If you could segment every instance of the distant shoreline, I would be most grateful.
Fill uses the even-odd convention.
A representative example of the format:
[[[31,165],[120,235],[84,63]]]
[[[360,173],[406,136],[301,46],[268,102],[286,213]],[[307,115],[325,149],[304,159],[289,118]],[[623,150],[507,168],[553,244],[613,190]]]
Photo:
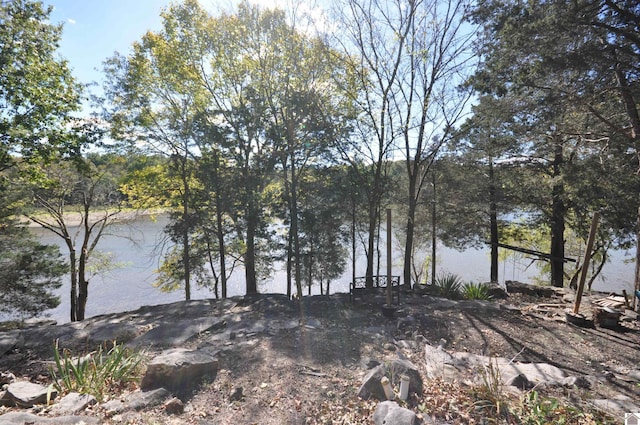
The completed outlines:
[[[116,213],[114,217],[110,218],[111,222],[123,222],[132,221],[140,217],[146,217],[164,214],[169,211],[165,209],[152,209],[138,210],[126,209]],[[82,212],[64,212],[64,221],[67,226],[72,227],[78,227],[82,222]],[[89,219],[92,224],[111,212],[102,210],[102,211],[89,212]],[[24,216],[20,220],[26,227],[33,228],[44,228],[41,224],[35,222]],[[42,217],[44,221],[50,222],[51,217],[44,213],[34,215],[39,218]],[[56,226],[53,222],[52,225]]]

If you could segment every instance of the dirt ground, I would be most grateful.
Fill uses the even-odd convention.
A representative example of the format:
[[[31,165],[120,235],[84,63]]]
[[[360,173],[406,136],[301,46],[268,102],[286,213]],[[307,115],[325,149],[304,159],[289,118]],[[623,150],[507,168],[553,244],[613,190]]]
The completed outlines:
[[[521,362],[543,362],[559,367],[571,375],[599,377],[599,384],[588,389],[568,388],[549,390],[549,394],[581,409],[589,409],[589,400],[621,394],[640,401],[640,384],[624,378],[629,369],[640,369],[640,329],[637,320],[626,321],[616,330],[594,327],[578,327],[565,322],[564,309],[570,307],[561,296],[544,298],[512,293],[507,299],[485,302],[460,301],[454,302],[433,297],[404,293],[394,319],[386,319],[381,313],[382,295],[371,295],[352,304],[346,295],[306,298],[283,307],[254,305],[256,317],[296,317],[309,324],[290,329],[238,335],[219,346],[219,370],[217,375],[183,398],[186,410],[182,414],[170,415],[161,407],[105,418],[105,423],[160,424],[368,424],[378,402],[358,399],[356,395],[371,359],[381,362],[400,356],[407,358],[420,368],[424,362],[424,344],[441,345],[448,351],[465,351],[477,354],[511,358]],[[443,424],[466,423],[518,423],[512,422],[488,421],[473,399],[461,395],[464,385],[425,380],[425,392],[410,399],[406,405],[426,420],[430,417]],[[31,375],[32,380],[45,379],[36,354],[32,352],[22,368],[13,363],[14,373]],[[189,347],[200,347],[213,344],[205,333],[189,343]],[[602,415],[592,423],[609,423]],[[588,310],[591,301],[588,297],[582,301]],[[96,407],[92,414],[102,414]],[[0,363],[1,371],[9,366]]]

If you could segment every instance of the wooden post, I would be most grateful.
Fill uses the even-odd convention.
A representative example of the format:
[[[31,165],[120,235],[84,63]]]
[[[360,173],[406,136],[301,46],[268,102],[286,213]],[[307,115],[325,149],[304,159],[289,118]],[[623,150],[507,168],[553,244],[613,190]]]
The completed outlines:
[[[634,293],[632,298],[633,300],[634,311],[639,311],[640,301],[637,296],[635,291],[640,291],[640,206],[638,210],[636,229],[637,233],[636,240],[637,245],[636,248],[636,258],[634,282]]]
[[[391,230],[392,222],[392,214],[391,209],[386,209],[387,215],[387,277],[386,298],[386,302],[388,306],[392,306],[392,228]]]
[[[591,227],[588,239],[583,263],[579,282],[574,305],[573,313],[578,314],[580,306],[583,291],[591,255],[591,252],[593,248],[595,237],[599,219],[599,212],[595,211],[593,217]]]

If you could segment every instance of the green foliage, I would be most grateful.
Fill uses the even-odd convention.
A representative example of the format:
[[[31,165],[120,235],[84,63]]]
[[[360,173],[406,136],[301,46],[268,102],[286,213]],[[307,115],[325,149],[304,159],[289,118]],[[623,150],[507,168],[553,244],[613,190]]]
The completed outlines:
[[[490,293],[490,288],[487,284],[481,283],[465,283],[461,289],[462,296],[466,299],[471,300],[490,300],[492,297]]]
[[[72,147],[66,137],[67,131],[63,125],[70,112],[78,109],[80,88],[72,77],[66,61],[60,59],[56,52],[63,27],[50,24],[49,16],[53,8],[43,6],[42,2],[27,0],[0,1],[0,95],[0,171],[12,164],[17,153],[23,158],[68,152]]]
[[[478,369],[482,382],[478,387],[474,389],[474,396],[477,400],[474,404],[479,408],[489,411],[491,417],[503,417],[509,414],[509,400],[503,390],[503,386],[501,374],[496,360],[491,359],[488,364]]]
[[[0,280],[0,311],[11,315],[33,317],[48,309],[54,308],[60,304],[60,298],[52,292],[61,286],[61,276],[66,272],[66,267],[62,260],[57,246],[43,245],[37,242],[25,227],[10,225],[0,223]]]
[[[460,277],[452,273],[447,272],[437,276],[434,284],[437,295],[446,298],[452,299],[456,299],[460,297],[463,283]]]
[[[141,376],[144,357],[142,353],[128,349],[114,341],[108,350],[106,344],[99,347],[97,351],[75,358],[73,358],[70,351],[66,349],[60,349],[57,340],[54,346],[54,355],[55,367],[50,367],[49,371],[54,381],[54,385],[58,391],[75,392],[93,395],[100,403],[107,396],[123,389],[128,385],[137,381]]]
[[[521,425],[544,425],[552,423],[560,425],[569,424],[578,424],[593,425],[606,422],[604,420],[589,412],[584,412],[579,410],[574,407],[566,405],[556,398],[550,398],[542,397],[537,391],[533,390],[525,394],[522,398],[519,406],[515,406],[514,409],[518,414]]]
[[[21,318],[35,316],[48,309],[56,307],[59,303],[59,297],[52,293],[61,286],[61,277],[66,270],[57,246],[44,245],[37,242],[28,228],[19,223],[15,217],[21,212],[22,203],[19,199],[23,194],[14,187],[8,186],[0,173],[0,271],[0,312]]]

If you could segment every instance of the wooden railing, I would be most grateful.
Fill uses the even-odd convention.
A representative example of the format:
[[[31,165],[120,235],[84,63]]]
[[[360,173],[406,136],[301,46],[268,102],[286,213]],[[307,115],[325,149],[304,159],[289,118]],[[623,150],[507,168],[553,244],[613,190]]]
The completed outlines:
[[[366,284],[367,278],[366,276],[356,277],[354,281],[350,283],[350,299],[352,303],[357,295],[365,295],[371,289],[375,290],[377,288],[386,288],[388,283],[388,279],[386,275],[374,275],[372,278],[372,288],[367,288]],[[400,295],[400,276],[391,276],[391,281],[393,296],[397,297],[397,302],[399,305]]]

